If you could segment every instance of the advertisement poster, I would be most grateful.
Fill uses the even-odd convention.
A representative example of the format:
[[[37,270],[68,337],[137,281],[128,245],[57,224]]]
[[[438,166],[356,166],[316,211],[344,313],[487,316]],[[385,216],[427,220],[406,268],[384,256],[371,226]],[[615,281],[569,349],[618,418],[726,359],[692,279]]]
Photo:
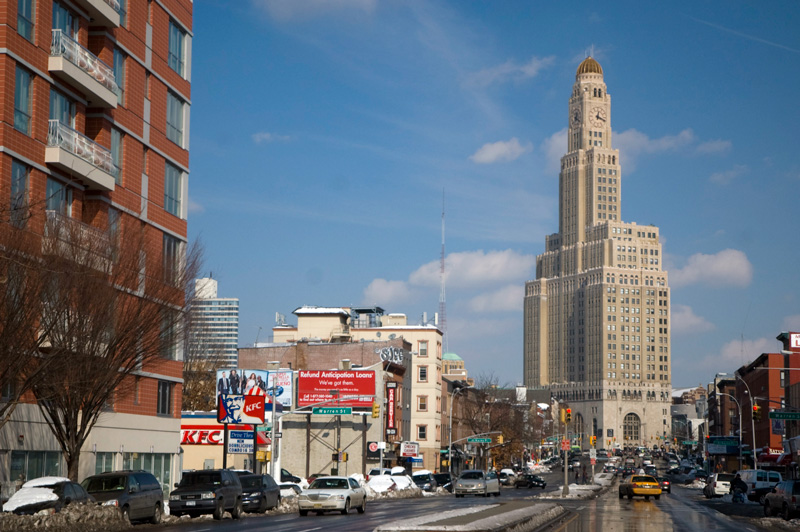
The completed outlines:
[[[225,424],[263,424],[265,417],[265,401],[266,397],[263,395],[241,395],[221,394],[218,399],[217,422]]]
[[[268,372],[264,370],[236,369],[225,369],[216,371],[217,385],[217,401],[221,394],[232,395],[266,395],[268,376]]]
[[[298,394],[297,405],[300,407],[323,404],[327,406],[343,406],[371,408],[375,395],[375,372],[354,370],[350,371],[332,371],[319,370],[315,371],[298,371]],[[330,393],[332,391],[338,392],[338,396]]]
[[[278,371],[269,371],[268,374],[266,390],[267,402],[271,402],[271,398],[273,391],[273,380],[275,387],[275,394],[277,402],[287,408],[291,408],[293,404],[293,372],[290,370],[280,370]]]

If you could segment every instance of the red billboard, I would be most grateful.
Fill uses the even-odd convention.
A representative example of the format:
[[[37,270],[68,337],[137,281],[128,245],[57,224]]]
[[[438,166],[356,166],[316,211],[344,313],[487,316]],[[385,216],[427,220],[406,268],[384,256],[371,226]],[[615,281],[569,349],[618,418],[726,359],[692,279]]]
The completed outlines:
[[[354,370],[348,371],[340,371],[311,370],[298,372],[298,407],[317,405],[322,403],[326,406],[339,406],[362,407],[371,409],[375,394],[375,372]],[[331,391],[339,392],[332,395]]]

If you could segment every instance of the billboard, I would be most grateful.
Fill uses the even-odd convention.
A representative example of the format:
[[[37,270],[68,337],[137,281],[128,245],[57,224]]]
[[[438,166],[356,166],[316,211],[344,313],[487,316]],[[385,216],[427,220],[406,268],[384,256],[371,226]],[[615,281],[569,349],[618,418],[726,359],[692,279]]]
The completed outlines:
[[[315,371],[298,371],[298,391],[297,406],[302,407],[326,403],[330,405],[371,408],[375,394],[375,372],[355,370],[345,371],[333,371],[319,370]],[[339,401],[333,401],[337,396],[330,391],[338,391]]]
[[[274,380],[276,402],[290,409],[293,404],[293,374],[292,370],[279,370],[277,371],[269,371],[268,374],[266,391],[268,402],[272,402],[271,398],[273,391],[273,382]]]
[[[395,417],[396,399],[396,383],[387,383],[386,395],[387,399],[386,413],[387,411],[386,424],[386,429],[391,430],[396,429]]]
[[[292,408],[293,402],[293,372],[289,370],[272,371],[251,369],[234,368],[216,370],[216,398],[218,405],[221,395],[240,396],[260,396],[266,398],[266,403],[272,403],[273,384],[274,380],[276,401],[286,407]]]
[[[263,424],[265,417],[265,396],[261,395],[243,395],[219,394],[217,413],[217,422],[225,424]]]

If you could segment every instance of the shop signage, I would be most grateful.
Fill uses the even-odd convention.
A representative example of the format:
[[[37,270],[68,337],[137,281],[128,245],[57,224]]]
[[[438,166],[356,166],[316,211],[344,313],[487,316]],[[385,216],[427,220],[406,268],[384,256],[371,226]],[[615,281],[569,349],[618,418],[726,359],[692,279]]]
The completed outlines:
[[[224,439],[223,430],[219,429],[210,430],[192,429],[181,429],[181,445],[222,445]]]
[[[261,395],[242,395],[220,394],[217,412],[217,422],[227,424],[263,424],[265,419],[265,396]]]
[[[416,458],[419,452],[419,443],[415,442],[402,442],[400,448],[401,457],[409,457]]]
[[[253,454],[253,436],[252,432],[244,431],[229,431],[228,440],[228,454]]]
[[[318,370],[316,371],[298,371],[298,399],[297,403],[299,407],[309,406],[329,401],[336,406],[363,407],[371,409],[375,394],[375,371],[328,371]],[[338,391],[338,395],[331,395],[332,390]],[[337,397],[341,399],[336,401]]]
[[[386,387],[386,428],[389,429],[385,432],[389,435],[389,430],[393,430],[397,428],[394,421],[395,399],[395,393],[397,393],[397,388],[390,388]]]

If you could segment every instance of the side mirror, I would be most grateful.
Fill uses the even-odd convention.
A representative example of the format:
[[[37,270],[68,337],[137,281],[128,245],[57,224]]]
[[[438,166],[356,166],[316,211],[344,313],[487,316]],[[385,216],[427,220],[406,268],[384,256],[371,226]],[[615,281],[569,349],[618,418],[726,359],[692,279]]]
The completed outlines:
[[[225,486],[229,486],[231,484],[230,480],[227,480],[227,479],[223,481],[222,485]]]
[[[139,492],[139,487],[135,485],[131,485],[129,489],[129,493],[135,493]]]

